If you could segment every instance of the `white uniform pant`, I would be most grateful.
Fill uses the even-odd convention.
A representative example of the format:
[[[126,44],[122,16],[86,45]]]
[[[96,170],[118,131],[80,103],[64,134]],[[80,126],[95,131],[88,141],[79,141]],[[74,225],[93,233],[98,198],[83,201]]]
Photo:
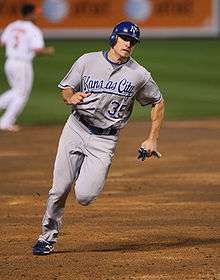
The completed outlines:
[[[88,129],[71,114],[64,128],[60,139],[54,167],[53,181],[53,185],[49,192],[46,211],[42,223],[42,233],[39,237],[40,240],[44,240],[52,242],[56,242],[61,224],[66,200],[74,181],[75,181],[75,195],[76,199],[80,204],[85,206],[95,200],[102,190],[107,176],[117,142],[118,136],[108,136],[91,134]]]
[[[32,63],[30,62],[23,61],[11,59],[7,59],[5,65],[5,71],[8,81],[11,88],[7,91],[0,95],[0,109],[5,109],[4,113],[0,119],[0,128],[6,128],[14,124],[18,115],[20,114],[25,105],[28,100],[32,88],[33,80],[33,72]]]

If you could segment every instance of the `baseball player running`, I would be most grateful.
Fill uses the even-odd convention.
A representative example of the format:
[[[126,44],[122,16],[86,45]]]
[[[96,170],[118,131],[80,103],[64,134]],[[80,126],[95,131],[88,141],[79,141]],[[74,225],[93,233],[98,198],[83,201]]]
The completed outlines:
[[[19,130],[19,126],[15,125],[16,119],[23,109],[29,97],[32,88],[33,74],[32,61],[35,55],[47,54],[50,55],[55,51],[52,47],[44,47],[44,42],[42,32],[34,23],[38,13],[34,5],[32,4],[24,4],[21,8],[22,19],[14,21],[7,26],[3,32],[1,37],[0,44],[6,48],[6,56],[5,71],[8,82],[11,88],[0,96],[0,109],[6,110],[0,119],[0,129],[15,132]]]
[[[95,200],[102,191],[113,157],[120,130],[125,126],[131,114],[135,99],[143,106],[151,105],[151,127],[148,138],[142,143],[139,156],[143,160],[146,156],[161,156],[157,151],[157,142],[164,112],[164,104],[159,88],[148,71],[134,60],[131,56],[135,46],[140,40],[140,31],[138,26],[130,22],[124,21],[115,26],[109,40],[111,48],[108,52],[95,52],[82,55],[73,65],[59,85],[62,91],[62,96],[65,103],[72,106],[72,112],[64,127],[60,139],[54,167],[53,185],[49,192],[46,211],[42,223],[42,232],[32,250],[35,255],[51,254],[57,241],[61,225],[66,199],[75,181],[75,198],[81,205],[86,206]]]

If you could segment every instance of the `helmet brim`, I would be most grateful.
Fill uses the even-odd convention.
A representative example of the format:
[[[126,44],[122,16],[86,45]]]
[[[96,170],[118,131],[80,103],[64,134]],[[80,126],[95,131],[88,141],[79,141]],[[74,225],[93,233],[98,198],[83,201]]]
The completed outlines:
[[[120,32],[115,34],[119,35],[117,36],[123,35],[121,36],[126,36],[126,37],[134,39],[138,42],[140,42],[140,38],[135,37],[137,36],[132,36],[125,32]]]

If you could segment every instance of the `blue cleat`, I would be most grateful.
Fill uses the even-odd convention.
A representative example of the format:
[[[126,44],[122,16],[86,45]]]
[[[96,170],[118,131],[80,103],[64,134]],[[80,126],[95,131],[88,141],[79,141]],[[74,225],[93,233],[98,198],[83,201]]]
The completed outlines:
[[[34,255],[47,255],[51,253],[54,249],[53,243],[42,240],[38,240],[36,244],[32,247],[32,251]]]

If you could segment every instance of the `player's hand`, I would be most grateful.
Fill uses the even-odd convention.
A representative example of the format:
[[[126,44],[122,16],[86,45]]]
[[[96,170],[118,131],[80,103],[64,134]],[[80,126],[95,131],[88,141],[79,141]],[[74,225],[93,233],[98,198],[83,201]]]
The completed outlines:
[[[90,93],[79,92],[75,93],[70,97],[67,99],[67,104],[70,105],[76,105],[80,103],[84,100],[84,98],[88,97],[91,93]]]
[[[151,154],[152,152],[157,150],[157,141],[152,139],[148,139],[150,138],[146,139],[142,144],[141,147],[145,149],[147,152]]]
[[[156,140],[148,139],[142,143],[141,147],[138,151],[138,159],[141,159],[143,161],[147,158],[151,157],[152,156],[159,158],[161,157],[161,155],[157,150],[157,142]]]
[[[47,47],[46,50],[47,54],[50,55],[54,54],[55,50],[54,47]]]

